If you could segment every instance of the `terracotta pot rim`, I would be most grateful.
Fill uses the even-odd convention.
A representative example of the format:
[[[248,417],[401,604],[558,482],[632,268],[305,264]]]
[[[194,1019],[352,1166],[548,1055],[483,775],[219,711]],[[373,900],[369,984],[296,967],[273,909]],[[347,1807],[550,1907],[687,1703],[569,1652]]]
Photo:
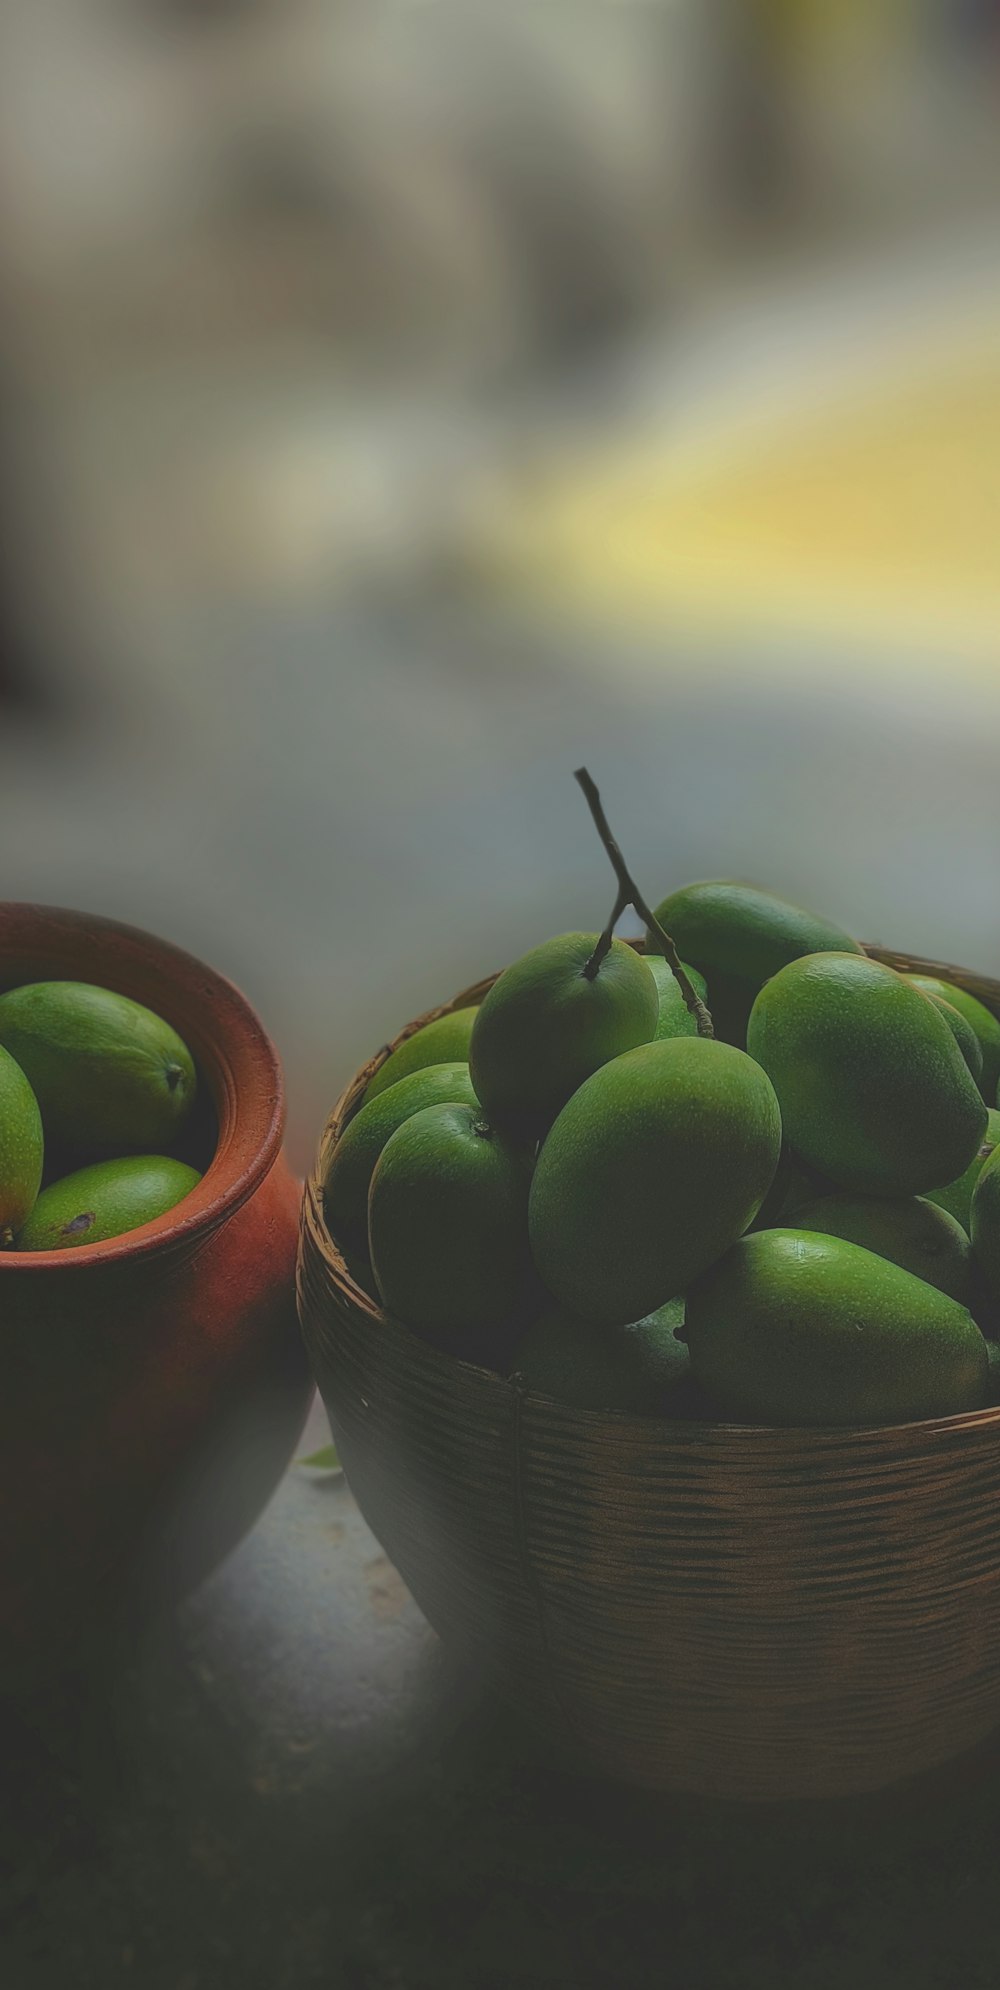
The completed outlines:
[[[218,1137],[213,1156],[196,1188],[164,1216],[106,1242],[47,1252],[0,1251],[0,1272],[43,1276],[48,1270],[81,1275],[165,1253],[191,1253],[237,1211],[270,1172],[281,1151],[285,1120],[284,1082],[277,1051],[253,1008],[235,984],[193,955],[147,931],[100,915],[28,902],[0,901],[0,987],[17,985],[6,974],[6,963],[16,950],[38,962],[51,957],[52,974],[34,973],[30,978],[93,980],[143,1002],[165,1016],[188,1042],[217,1109]],[[108,952],[107,981],[97,972],[100,952]],[[163,989],[145,987],[155,980]]]

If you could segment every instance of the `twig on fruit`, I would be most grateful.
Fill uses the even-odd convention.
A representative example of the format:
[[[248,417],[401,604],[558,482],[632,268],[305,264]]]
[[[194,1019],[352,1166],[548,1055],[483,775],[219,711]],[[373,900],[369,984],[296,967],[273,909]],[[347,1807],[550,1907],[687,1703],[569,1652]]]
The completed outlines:
[[[600,967],[610,948],[616,924],[624,911],[629,907],[629,898],[623,891],[619,890],[610,918],[583,970],[583,976],[589,980],[595,979]]]
[[[593,819],[618,880],[619,890],[612,916],[583,972],[589,979],[594,977],[610,946],[614,926],[623,911],[631,905],[656,939],[677,981],[689,1012],[694,1015],[699,1036],[714,1038],[714,1030],[710,1013],[685,972],[674,942],[664,930],[640,893],[608,824],[596,785],[585,766],[575,770],[574,776],[587,801]]]

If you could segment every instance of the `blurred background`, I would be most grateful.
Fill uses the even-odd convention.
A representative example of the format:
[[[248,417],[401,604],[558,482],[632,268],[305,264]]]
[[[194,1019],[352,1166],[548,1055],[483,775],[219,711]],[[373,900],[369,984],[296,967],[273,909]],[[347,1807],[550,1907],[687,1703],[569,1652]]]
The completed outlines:
[[[89,908],[157,930],[205,955],[245,986],[278,1040],[290,1076],[292,1157],[304,1169],[329,1104],[356,1064],[409,1016],[554,931],[603,923],[612,883],[570,772],[585,759],[649,897],[698,874],[747,876],[830,913],[861,934],[1000,972],[1000,4],[995,0],[262,0],[5,0],[0,13],[0,408],[5,527],[0,565],[0,806],[7,895]]]

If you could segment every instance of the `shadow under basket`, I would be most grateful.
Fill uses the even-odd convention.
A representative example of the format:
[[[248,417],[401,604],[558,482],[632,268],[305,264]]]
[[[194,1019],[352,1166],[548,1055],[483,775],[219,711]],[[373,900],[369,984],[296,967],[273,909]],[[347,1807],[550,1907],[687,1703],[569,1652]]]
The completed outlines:
[[[322,1216],[322,1164],[386,1049],[360,1072],[332,1112],[304,1199],[298,1273],[300,1321],[346,1474],[365,1518],[437,1633],[476,1658],[509,1706],[585,1771],[664,1791],[747,1800],[836,1797],[875,1790],[937,1766],[982,1740],[1000,1721],[1000,1408],[890,1427],[825,1430],[678,1422],[572,1409],[434,1350],[380,1310],[352,1278]],[[954,980],[1000,1014],[1000,983],[954,967],[870,947],[875,959]],[[446,1010],[481,1000],[490,980],[456,996]],[[426,1015],[400,1033],[399,1042],[432,1018]]]

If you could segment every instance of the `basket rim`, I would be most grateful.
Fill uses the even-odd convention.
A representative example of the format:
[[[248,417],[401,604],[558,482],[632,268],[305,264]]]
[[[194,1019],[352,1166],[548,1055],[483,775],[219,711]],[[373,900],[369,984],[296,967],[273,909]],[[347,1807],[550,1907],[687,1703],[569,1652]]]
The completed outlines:
[[[314,1163],[304,1183],[303,1222],[343,1303],[383,1332],[401,1337],[411,1358],[426,1361],[429,1369],[441,1365],[451,1374],[458,1366],[482,1382],[500,1387],[511,1400],[521,1391],[584,1425],[654,1430],[665,1424],[694,1434],[715,1431],[747,1437],[764,1433],[770,1441],[815,1444],[845,1443],[854,1435],[867,1441],[908,1432],[930,1435],[1000,1425],[1000,1404],[938,1417],[914,1419],[902,1423],[845,1425],[776,1425],[727,1421],[723,1418],[674,1420],[622,1411],[585,1409],[567,1404],[536,1389],[527,1390],[518,1379],[434,1348],[381,1306],[354,1277],[340,1246],[326,1223],[322,1186],[327,1156],[359,1104],[368,1083],[390,1054],[427,1024],[458,1009],[480,1003],[503,969],[481,978],[409,1022],[358,1069],[333,1106],[322,1130]],[[864,952],[880,963],[953,982],[974,995],[1000,1017],[1000,979],[963,967],[866,941]],[[646,952],[646,936],[627,937],[627,943],[640,953]]]

